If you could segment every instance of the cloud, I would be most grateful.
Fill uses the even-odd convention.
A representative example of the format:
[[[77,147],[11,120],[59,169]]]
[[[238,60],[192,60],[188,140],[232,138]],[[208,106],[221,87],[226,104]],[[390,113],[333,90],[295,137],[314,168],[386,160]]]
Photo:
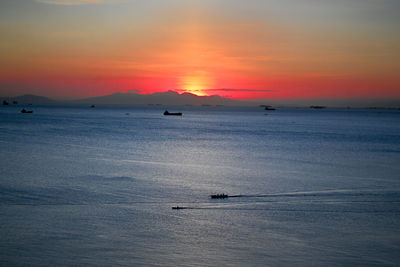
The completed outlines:
[[[98,4],[105,4],[116,3],[116,1],[108,0],[36,0],[36,2],[41,3],[54,5],[71,6],[79,5]]]
[[[212,91],[216,91],[233,92],[278,92],[277,90],[261,89],[241,89],[225,88],[220,88],[218,89],[208,89],[208,90]]]

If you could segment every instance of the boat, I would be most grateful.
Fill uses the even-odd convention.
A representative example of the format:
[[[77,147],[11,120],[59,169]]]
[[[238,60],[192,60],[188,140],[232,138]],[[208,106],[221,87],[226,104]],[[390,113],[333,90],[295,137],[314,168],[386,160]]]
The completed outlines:
[[[21,112],[22,113],[33,113],[33,111],[31,110],[22,109]]]
[[[8,105],[9,103],[5,100],[3,100],[3,105]]]
[[[163,114],[163,115],[168,116],[182,116],[182,113],[181,112],[173,113],[168,112],[168,110],[166,110]]]
[[[310,106],[310,108],[315,109],[324,109],[327,107],[323,106],[317,106],[313,105],[315,106]]]
[[[185,207],[175,206],[173,207],[171,208],[173,209],[185,209]]]
[[[265,106],[265,110],[269,111],[273,111],[276,110],[276,109],[269,106]]]
[[[222,199],[230,197],[229,196],[225,194],[216,194],[209,196],[213,199]]]

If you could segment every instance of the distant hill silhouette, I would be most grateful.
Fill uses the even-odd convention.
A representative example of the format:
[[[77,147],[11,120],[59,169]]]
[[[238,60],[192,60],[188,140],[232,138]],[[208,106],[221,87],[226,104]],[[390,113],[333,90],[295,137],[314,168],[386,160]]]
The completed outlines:
[[[215,106],[219,105],[224,106],[257,106],[261,104],[276,106],[301,107],[317,106],[338,107],[354,107],[363,108],[370,107],[393,108],[400,108],[400,99],[259,99],[248,101],[235,100],[221,97],[217,95],[209,96],[199,96],[189,93],[184,93],[180,94],[174,91],[149,94],[127,93],[117,93],[96,97],[72,100],[64,100],[60,101],[51,99],[46,97],[28,94],[14,97],[0,97],[0,102],[6,100],[11,106],[15,100],[19,104],[54,105],[58,104],[107,105],[169,105],[182,106],[186,105],[199,106]]]
[[[174,91],[170,91],[166,92],[149,94],[125,93],[116,93],[109,95],[80,99],[72,101],[73,103],[80,104],[88,104],[129,105],[149,105],[147,104],[155,105],[159,104],[164,105],[175,105],[179,106],[186,105],[192,105],[196,106],[203,105],[216,105],[233,106],[237,106],[252,105],[247,102],[229,99],[221,97],[216,95],[212,96],[199,96],[189,93],[184,93],[180,94]]]
[[[1,101],[5,100],[11,103],[15,101],[19,103],[17,104],[40,104],[38,105],[45,104],[55,104],[58,102],[56,101],[46,97],[28,94],[25,95],[13,97],[0,97]]]
[[[34,95],[25,95],[13,97],[0,97],[1,101],[5,100],[11,103],[16,100],[20,104],[69,104],[108,105],[174,105],[178,106],[189,105],[197,106],[206,105],[214,106],[218,105],[227,106],[250,106],[254,105],[254,103],[224,98],[217,95],[209,96],[199,96],[189,93],[184,93],[180,94],[174,91],[167,91],[169,92],[164,92],[149,94],[127,93],[116,93],[108,95],[72,100],[57,101],[46,97]]]

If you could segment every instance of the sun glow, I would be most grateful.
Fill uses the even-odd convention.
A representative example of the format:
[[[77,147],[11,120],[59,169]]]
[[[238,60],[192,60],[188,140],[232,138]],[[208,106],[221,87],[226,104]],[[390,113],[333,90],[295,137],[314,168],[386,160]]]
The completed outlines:
[[[182,91],[194,94],[201,96],[205,96],[208,95],[207,91],[208,89],[213,88],[213,81],[209,73],[204,71],[196,71],[196,72],[186,75],[181,78],[180,85]]]

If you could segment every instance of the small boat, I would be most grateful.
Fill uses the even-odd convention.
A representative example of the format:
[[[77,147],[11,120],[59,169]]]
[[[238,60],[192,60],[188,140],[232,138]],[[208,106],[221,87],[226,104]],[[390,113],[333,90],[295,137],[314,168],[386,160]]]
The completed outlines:
[[[315,109],[323,109],[327,107],[323,106],[310,106],[310,108]]]
[[[173,207],[171,208],[173,209],[185,209],[185,207],[175,206]]]
[[[3,100],[3,105],[8,105],[9,103],[5,100]]]
[[[163,114],[163,115],[168,116],[182,116],[182,113],[181,112],[173,113],[168,112],[168,110],[166,110]]]
[[[95,108],[95,105],[92,105],[89,107],[94,108]]]
[[[33,111],[31,110],[22,109],[21,112],[22,113],[33,113]]]
[[[230,197],[229,196],[225,194],[216,194],[209,196],[213,199],[222,199]]]
[[[269,106],[267,106],[266,105],[265,110],[269,111],[273,111],[276,110],[276,109]]]

